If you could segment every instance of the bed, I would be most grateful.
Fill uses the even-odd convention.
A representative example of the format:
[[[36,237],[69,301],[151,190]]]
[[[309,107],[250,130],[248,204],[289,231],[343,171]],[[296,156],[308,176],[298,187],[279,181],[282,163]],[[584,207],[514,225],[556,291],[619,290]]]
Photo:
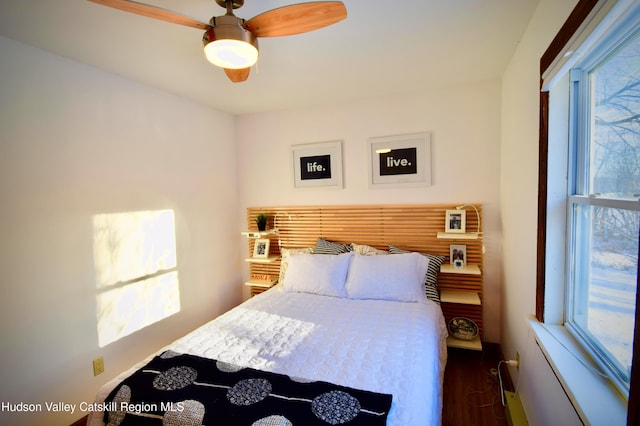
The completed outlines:
[[[425,277],[430,259],[415,253],[400,253],[384,256],[369,256],[350,250],[340,254],[283,253],[281,283],[254,297],[176,341],[106,384],[97,395],[95,406],[110,409],[104,400],[115,396],[124,379],[139,376],[147,363],[164,362],[163,357],[194,356],[198,363],[202,358],[234,370],[280,376],[291,380],[295,387],[317,382],[340,390],[323,391],[322,395],[355,394],[361,414],[325,418],[316,411],[318,397],[283,397],[269,387],[260,403],[265,407],[285,399],[309,413],[309,424],[342,424],[439,425],[441,420],[443,375],[446,362],[446,328],[440,305],[425,296]],[[90,413],[88,424],[94,426],[111,419],[111,424],[119,424],[123,416],[139,425],[138,420],[162,425],[163,410],[146,415],[142,406],[141,413]],[[271,413],[263,411],[233,424],[278,425],[296,424],[279,411]],[[389,397],[388,413],[367,408],[369,394],[377,401]],[[196,384],[186,387],[215,388],[226,393],[228,399],[233,385]],[[150,363],[146,375],[162,375]],[[223,376],[227,368],[219,366]]]

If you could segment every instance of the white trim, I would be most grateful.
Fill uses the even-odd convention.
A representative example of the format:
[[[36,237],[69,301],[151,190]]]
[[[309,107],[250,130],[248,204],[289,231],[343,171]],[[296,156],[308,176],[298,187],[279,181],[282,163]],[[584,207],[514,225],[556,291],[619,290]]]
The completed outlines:
[[[577,204],[610,208],[634,211],[640,211],[640,202],[636,200],[620,199],[610,198],[595,196],[590,196],[574,195],[569,197],[570,204]]]
[[[617,24],[621,20],[634,13],[630,9],[638,7],[636,0],[601,0],[594,8],[589,16],[557,56],[549,67],[542,73],[543,83],[542,91],[547,91],[575,65],[583,56],[585,51],[590,50],[593,45],[601,41],[611,27]]]
[[[622,426],[626,425],[627,409],[627,401],[617,392],[612,383],[598,374],[598,368],[581,348],[565,327],[558,325],[543,324],[533,319],[528,322],[534,332],[535,338],[541,350],[583,423],[587,425],[595,425]]]
[[[568,176],[571,172],[568,168],[568,144],[567,135],[569,135],[569,80],[567,75],[553,87],[549,93],[549,134],[546,218],[547,216],[547,242],[545,250],[545,282],[565,283],[566,277],[565,252],[566,254]],[[565,285],[555,285],[546,287],[544,304],[545,310],[545,318],[552,323],[562,323],[564,318],[565,290]],[[553,239],[554,243],[549,243]]]

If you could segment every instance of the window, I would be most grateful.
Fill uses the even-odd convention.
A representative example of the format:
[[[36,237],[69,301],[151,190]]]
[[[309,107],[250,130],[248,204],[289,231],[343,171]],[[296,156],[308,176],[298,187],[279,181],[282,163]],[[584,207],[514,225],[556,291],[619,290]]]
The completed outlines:
[[[638,93],[640,68],[638,59],[640,30],[640,3],[636,0],[578,0],[575,7],[540,59],[541,92],[540,97],[540,123],[537,286],[536,291],[536,321],[530,322],[539,344],[581,420],[586,424],[625,424],[640,424],[640,328],[630,325],[629,320],[640,325],[640,294],[638,290],[638,208],[640,196],[638,189]]]
[[[565,319],[567,327],[587,349],[605,373],[624,395],[628,394],[632,362],[637,276],[640,205],[640,34],[638,23],[627,20],[606,38],[591,48],[571,69],[569,126],[570,130],[568,177]]]
[[[94,242],[94,257],[97,293],[97,322],[99,346],[104,346],[180,311],[179,289],[174,222],[174,214],[172,210],[159,210],[95,215],[93,219]]]

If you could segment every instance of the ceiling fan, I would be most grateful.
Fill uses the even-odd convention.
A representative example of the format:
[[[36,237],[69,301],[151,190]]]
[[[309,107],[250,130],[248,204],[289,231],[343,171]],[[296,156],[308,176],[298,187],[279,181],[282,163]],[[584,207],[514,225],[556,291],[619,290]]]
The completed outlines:
[[[226,15],[212,17],[208,24],[162,8],[130,0],[88,0],[95,3],[163,21],[205,30],[202,41],[207,59],[214,64],[223,68],[228,78],[233,82],[241,82],[247,80],[252,65],[258,60],[258,45],[257,38],[284,36],[303,33],[329,26],[346,18],[348,13],[342,1],[320,1],[295,4],[270,10],[247,20],[235,16],[232,11],[244,5],[244,0],[215,0],[217,4],[226,9]]]

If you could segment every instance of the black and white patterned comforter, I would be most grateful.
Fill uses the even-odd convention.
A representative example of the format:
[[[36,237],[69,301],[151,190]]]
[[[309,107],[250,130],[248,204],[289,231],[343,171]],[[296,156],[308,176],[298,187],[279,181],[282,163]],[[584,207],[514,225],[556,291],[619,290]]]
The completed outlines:
[[[128,378],[113,390],[105,402],[104,422],[109,425],[253,425],[257,426],[278,425],[385,425],[392,399],[392,395],[369,392],[318,381],[312,381],[243,367],[197,356],[166,351]]]

